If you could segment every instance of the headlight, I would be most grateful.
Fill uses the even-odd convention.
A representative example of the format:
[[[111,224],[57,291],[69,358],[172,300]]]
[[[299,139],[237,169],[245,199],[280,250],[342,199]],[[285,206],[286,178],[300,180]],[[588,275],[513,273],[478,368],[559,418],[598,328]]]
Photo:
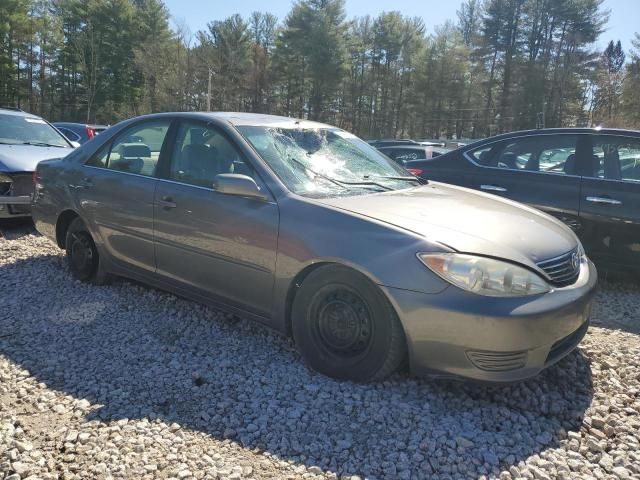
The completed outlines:
[[[0,183],[9,183],[13,182],[13,180],[10,176],[3,173],[0,173]]]
[[[448,282],[465,290],[482,295],[500,297],[511,297],[532,295],[545,293],[551,290],[550,286],[539,276],[528,270],[510,263],[489,258],[465,254],[447,253],[422,253],[417,256],[428,268]]]

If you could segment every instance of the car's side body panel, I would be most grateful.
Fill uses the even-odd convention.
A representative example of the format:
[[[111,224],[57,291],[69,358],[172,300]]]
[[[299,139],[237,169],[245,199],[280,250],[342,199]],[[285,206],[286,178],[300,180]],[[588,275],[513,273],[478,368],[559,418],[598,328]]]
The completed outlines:
[[[155,237],[154,241],[158,275],[195,287],[264,316],[270,316],[272,308],[272,293],[278,237],[279,210],[276,203],[227,195],[206,188],[159,180],[154,209]],[[167,200],[176,206],[167,206]]]

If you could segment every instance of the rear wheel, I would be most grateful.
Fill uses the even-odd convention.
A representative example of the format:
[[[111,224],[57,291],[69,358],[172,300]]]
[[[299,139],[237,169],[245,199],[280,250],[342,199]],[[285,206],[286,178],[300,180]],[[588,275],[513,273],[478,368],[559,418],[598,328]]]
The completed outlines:
[[[366,381],[383,379],[398,369],[406,355],[406,342],[402,328],[394,310],[378,287],[361,274],[348,268],[336,265],[322,266],[308,275],[297,292],[292,309],[294,339],[304,359],[314,369],[330,377],[359,381]]]
[[[105,283],[108,279],[108,277],[102,266],[98,251],[91,235],[80,218],[76,218],[70,224],[67,230],[65,244],[68,264],[73,277],[84,282],[99,284]]]

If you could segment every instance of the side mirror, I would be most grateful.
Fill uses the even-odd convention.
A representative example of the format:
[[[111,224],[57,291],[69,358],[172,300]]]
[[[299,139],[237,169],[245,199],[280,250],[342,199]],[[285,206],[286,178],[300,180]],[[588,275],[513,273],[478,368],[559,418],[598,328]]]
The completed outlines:
[[[74,148],[77,148],[81,146],[81,144],[79,142],[75,141],[70,141],[70,142]]]
[[[213,185],[213,189],[218,192],[230,195],[240,196],[250,198],[267,201],[268,197],[262,192],[254,180],[248,176],[240,174],[220,174],[216,175]]]

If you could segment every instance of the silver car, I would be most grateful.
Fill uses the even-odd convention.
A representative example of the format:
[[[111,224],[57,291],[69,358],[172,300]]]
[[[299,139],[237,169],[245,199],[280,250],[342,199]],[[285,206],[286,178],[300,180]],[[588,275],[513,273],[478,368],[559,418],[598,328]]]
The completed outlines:
[[[43,119],[39,117],[15,108],[0,107],[0,220],[19,217],[26,217],[30,215],[30,206],[33,189],[33,173],[38,162],[47,159],[62,158],[75,147],[63,135]]]
[[[259,321],[292,337],[309,366],[331,377],[364,381],[385,378],[407,361],[412,372],[460,376],[488,381],[511,381],[531,377],[572,351],[586,333],[597,275],[575,235],[557,220],[531,208],[479,192],[434,182],[423,183],[355,136],[329,125],[268,115],[233,113],[168,113],[139,117],[120,123],[61,160],[41,162],[37,168],[33,212],[36,228],[66,250],[71,273],[80,280],[102,283],[111,275],[128,277]]]

